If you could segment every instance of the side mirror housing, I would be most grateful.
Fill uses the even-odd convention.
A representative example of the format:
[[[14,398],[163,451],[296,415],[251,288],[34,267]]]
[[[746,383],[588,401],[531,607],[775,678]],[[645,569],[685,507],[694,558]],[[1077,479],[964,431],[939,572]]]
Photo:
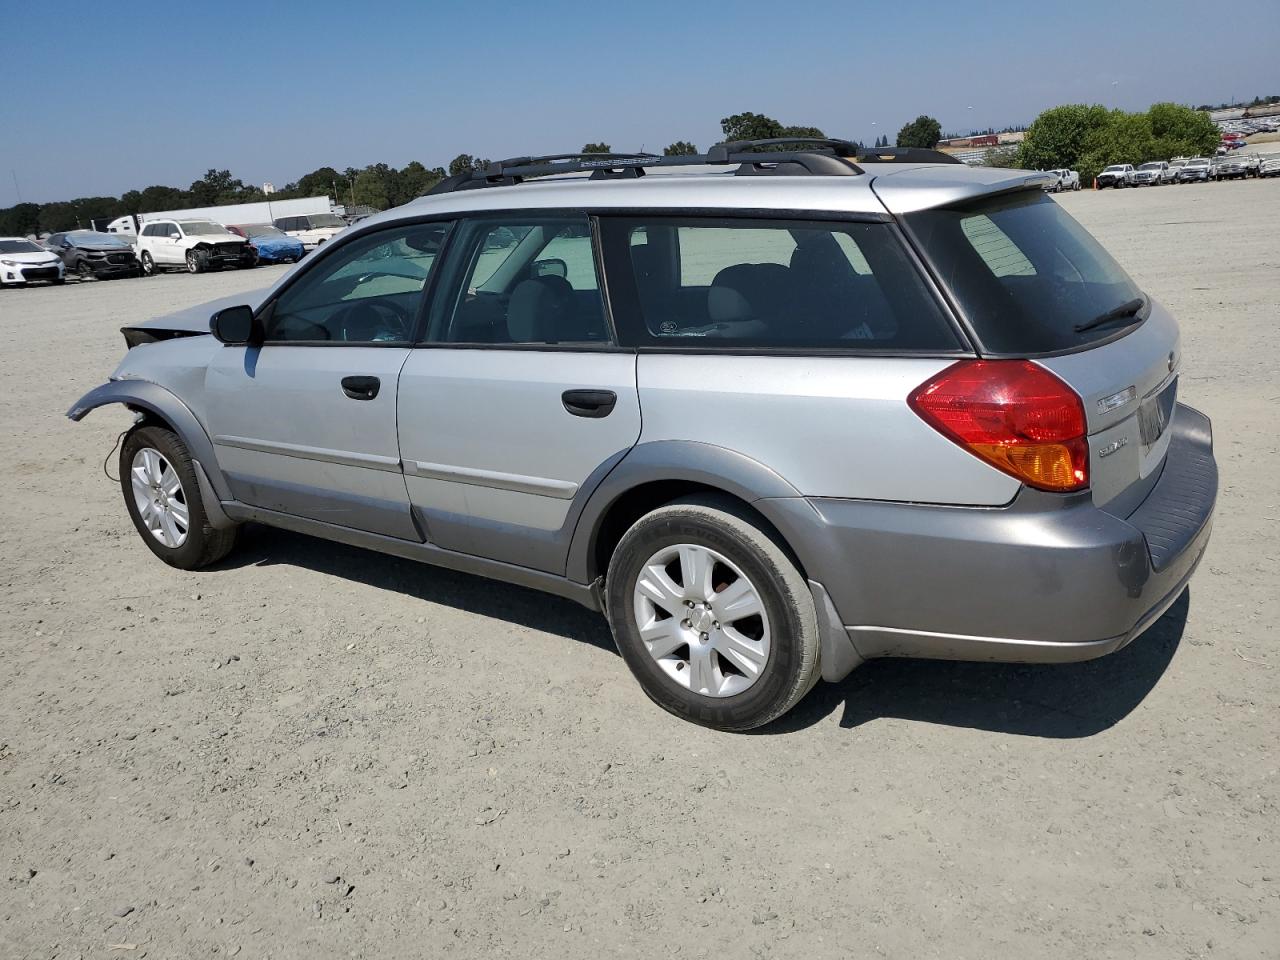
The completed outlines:
[[[212,315],[210,322],[210,330],[214,337],[222,343],[232,345],[251,345],[260,344],[264,338],[261,324],[250,307],[246,305],[238,305],[221,309]]]

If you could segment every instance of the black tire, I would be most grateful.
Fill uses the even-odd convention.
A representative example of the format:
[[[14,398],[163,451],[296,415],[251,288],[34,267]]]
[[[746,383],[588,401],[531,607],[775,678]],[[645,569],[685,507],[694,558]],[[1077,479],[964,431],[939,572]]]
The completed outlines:
[[[119,460],[120,482],[128,513],[145,544],[162,561],[179,569],[194,570],[206,567],[225,557],[235,545],[238,528],[214,529],[208,522],[191,457],[180,437],[164,427],[148,425],[135,427],[126,437],[122,445]],[[148,529],[140,514],[133,490],[132,468],[135,456],[146,447],[157,451],[177,473],[181,486],[179,494],[188,511],[189,523],[184,542],[175,547],[165,545]]]
[[[78,279],[82,282],[97,279],[91,267],[86,261],[82,260],[77,264],[76,271]]]
[[[709,495],[679,499],[642,517],[623,536],[611,558],[606,583],[608,616],[617,647],[646,694],[658,705],[677,716],[705,726],[728,731],[744,731],[767,724],[792,708],[819,680],[819,636],[816,612],[807,583],[782,545],[762,529],[758,519],[729,498]],[[635,624],[635,583],[648,559],[664,547],[686,543],[710,548],[733,562],[756,588],[769,619],[771,639],[768,657],[756,681],[740,694],[715,698],[694,692],[674,680],[651,658]]]
[[[186,264],[186,268],[189,273],[197,274],[205,272],[209,269],[209,257],[207,251],[195,249],[191,249],[186,252],[185,258]]]
[[[53,285],[63,285],[65,282],[65,277],[58,277],[51,281]]]
[[[144,276],[154,276],[157,271],[154,261],[151,255],[148,251],[143,251],[140,257],[140,274]]]

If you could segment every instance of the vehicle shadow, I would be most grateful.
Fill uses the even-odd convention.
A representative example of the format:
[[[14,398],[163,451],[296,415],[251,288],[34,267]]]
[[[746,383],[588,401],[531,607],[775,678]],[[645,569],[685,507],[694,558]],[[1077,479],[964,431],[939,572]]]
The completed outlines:
[[[245,526],[237,549],[213,569],[231,569],[247,566],[292,565],[475,614],[496,618],[591,645],[616,654],[616,648],[604,618],[567,599],[508,584],[292,532],[250,524]]]
[[[1137,707],[1163,675],[1182,640],[1191,597],[1188,589],[1159,621],[1121,651],[1098,659],[1076,664],[1038,665],[887,659],[868,661],[839,684],[821,684],[795,709],[756,733],[764,736],[801,731],[842,708],[840,727],[855,728],[874,719],[891,717],[1033,737],[1068,739],[1092,736],[1113,726]]]

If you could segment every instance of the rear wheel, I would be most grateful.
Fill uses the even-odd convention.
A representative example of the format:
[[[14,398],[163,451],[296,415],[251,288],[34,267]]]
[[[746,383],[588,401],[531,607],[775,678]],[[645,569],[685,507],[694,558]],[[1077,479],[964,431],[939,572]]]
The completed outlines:
[[[214,529],[208,522],[191,458],[181,439],[170,430],[157,426],[141,426],[133,429],[125,439],[120,455],[120,480],[127,509],[143,541],[158,558],[175,567],[192,570],[207,566],[223,558],[234,547],[237,529]]]
[[[709,496],[679,500],[645,515],[627,531],[614,552],[607,576],[608,616],[620,652],[647,695],[660,706],[678,716],[716,729],[740,731],[766,724],[791,709],[817,681],[819,662],[816,612],[806,582],[783,548],[761,528],[759,521],[729,499]]]

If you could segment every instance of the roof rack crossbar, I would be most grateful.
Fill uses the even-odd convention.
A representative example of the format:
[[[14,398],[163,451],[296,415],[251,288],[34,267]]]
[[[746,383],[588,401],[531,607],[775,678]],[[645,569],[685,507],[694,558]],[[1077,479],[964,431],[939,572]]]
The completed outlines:
[[[936,151],[911,148],[880,148],[867,151],[852,141],[816,137],[785,137],[769,139],[725,142],[712,146],[705,155],[660,156],[642,151],[631,153],[576,153],[515,157],[489,163],[482,169],[462,173],[443,180],[427,193],[433,195],[483,187],[520,184],[528,179],[567,173],[588,172],[595,179],[635,178],[643,175],[647,168],[706,165],[715,166],[739,165],[738,174],[840,176],[854,176],[865,172],[854,161],[932,163],[959,163],[956,158]],[[768,149],[794,145],[792,150]]]

